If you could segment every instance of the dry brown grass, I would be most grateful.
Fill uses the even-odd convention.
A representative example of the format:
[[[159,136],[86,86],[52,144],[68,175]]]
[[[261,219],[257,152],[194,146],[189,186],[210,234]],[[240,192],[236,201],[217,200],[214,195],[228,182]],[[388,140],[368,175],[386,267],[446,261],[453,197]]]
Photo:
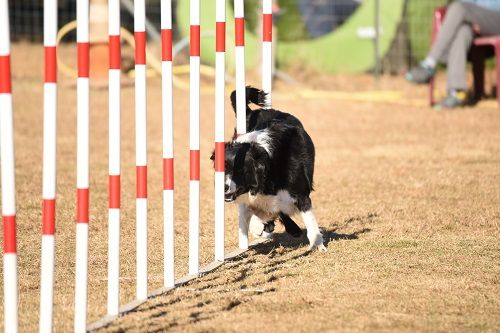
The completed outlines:
[[[286,332],[337,331],[414,332],[492,332],[500,330],[500,114],[494,103],[482,103],[478,107],[439,113],[422,106],[427,89],[410,87],[398,78],[384,78],[378,87],[402,90],[405,97],[399,104],[326,100],[299,100],[292,98],[285,87],[279,87],[275,97],[275,106],[299,116],[311,135],[317,147],[314,206],[328,243],[328,253],[305,254],[307,239],[291,239],[279,229],[274,242],[261,245],[216,271],[170,293],[152,300],[105,328],[107,332],[140,331],[246,332],[263,331]],[[20,327],[23,332],[36,332],[38,321],[41,214],[42,80],[41,47],[15,45],[13,49],[19,252]],[[75,238],[75,90],[72,81],[61,77],[58,144],[58,191],[55,314],[55,331],[64,332],[72,330]],[[94,321],[105,313],[106,296],[107,176],[107,90],[93,89],[92,93],[89,321]],[[133,87],[129,85],[123,90],[123,199],[121,285],[121,304],[133,300],[135,288],[134,156]],[[150,79],[149,84],[149,191],[150,195],[149,248],[150,290],[162,285],[161,138],[159,79]],[[175,139],[176,143],[176,243],[177,277],[187,272],[188,94],[176,89]],[[202,202],[201,257],[204,264],[212,261],[213,219],[211,195],[213,180],[209,158],[213,139],[213,96],[204,94],[202,106]],[[357,90],[374,88],[370,77],[319,78],[316,83],[323,88]],[[227,208],[227,250],[235,249],[237,225],[234,206]],[[234,119],[228,107],[228,135]],[[75,59],[71,50],[61,50],[68,59]]]

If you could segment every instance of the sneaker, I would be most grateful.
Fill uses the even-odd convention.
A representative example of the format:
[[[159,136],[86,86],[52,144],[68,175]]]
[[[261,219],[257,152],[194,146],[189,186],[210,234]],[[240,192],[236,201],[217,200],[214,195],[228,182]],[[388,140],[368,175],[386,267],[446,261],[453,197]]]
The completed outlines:
[[[428,83],[435,74],[435,68],[434,68],[421,64],[418,66],[414,67],[409,71],[405,74],[405,79],[413,83],[419,84],[423,84]]]
[[[436,110],[437,109],[448,109],[466,106],[468,101],[468,99],[467,92],[462,90],[449,90],[447,96],[435,105]]]

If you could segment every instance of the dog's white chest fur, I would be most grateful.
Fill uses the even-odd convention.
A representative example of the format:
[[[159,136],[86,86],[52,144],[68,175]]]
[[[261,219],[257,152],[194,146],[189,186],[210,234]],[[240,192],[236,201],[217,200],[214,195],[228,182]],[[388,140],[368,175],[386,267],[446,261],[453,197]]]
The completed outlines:
[[[265,195],[261,194],[253,195],[249,193],[241,196],[239,202],[247,205],[249,209],[251,209],[255,215],[264,220],[269,220],[277,217],[278,213],[282,212],[288,215],[291,215],[296,212],[295,199],[285,190],[279,190],[276,195]]]

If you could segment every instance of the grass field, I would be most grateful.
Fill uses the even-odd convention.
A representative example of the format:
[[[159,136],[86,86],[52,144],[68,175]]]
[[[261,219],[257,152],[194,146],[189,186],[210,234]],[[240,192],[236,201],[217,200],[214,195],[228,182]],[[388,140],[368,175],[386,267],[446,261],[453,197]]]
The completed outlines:
[[[328,246],[328,253],[306,253],[307,239],[291,239],[280,226],[273,242],[260,245],[215,271],[170,293],[151,300],[102,330],[106,332],[254,332],[258,331],[287,332],[416,332],[498,332],[500,328],[500,111],[494,102],[486,101],[473,108],[438,112],[425,106],[426,87],[409,87],[401,78],[385,77],[375,86],[370,76],[331,77],[297,73],[310,87],[345,92],[343,97],[299,99],[294,87],[278,85],[274,100],[275,106],[300,117],[316,145],[317,154],[313,205]],[[12,49],[14,90],[18,228],[20,330],[33,333],[38,327],[41,232],[42,78],[42,47],[19,44]],[[57,332],[71,332],[74,301],[75,225],[75,81],[61,76],[59,94],[57,232],[55,304],[55,327]],[[107,272],[107,89],[92,89],[89,285],[89,323],[105,315]],[[123,90],[123,114],[121,304],[132,301],[135,291],[135,190],[133,84],[125,82]],[[153,78],[148,81],[149,171],[149,289],[162,286],[161,136],[160,79]],[[187,273],[188,93],[177,88],[175,92],[176,254],[176,273],[178,277]],[[210,157],[213,139],[213,94],[202,95],[201,169],[201,261],[206,264],[213,260],[213,178]],[[237,223],[235,206],[227,206],[227,252],[237,247]],[[357,92],[374,89],[399,91],[401,99],[375,102]],[[227,102],[227,138],[232,130],[234,118]],[[73,51],[64,48],[59,52],[69,62],[75,59]]]

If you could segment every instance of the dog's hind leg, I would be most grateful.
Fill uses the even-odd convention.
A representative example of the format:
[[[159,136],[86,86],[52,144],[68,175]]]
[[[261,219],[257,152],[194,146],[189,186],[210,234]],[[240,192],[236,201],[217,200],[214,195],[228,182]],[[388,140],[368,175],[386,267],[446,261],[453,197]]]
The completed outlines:
[[[302,233],[302,231],[300,227],[287,215],[281,212],[280,211],[279,216],[279,217],[285,228],[285,231],[291,235],[296,238],[301,237]]]
[[[306,226],[307,231],[307,235],[310,245],[308,250],[312,250],[317,249],[325,253],[326,249],[323,243],[323,237],[321,233],[315,216],[312,210],[312,206],[310,198],[306,197],[298,201],[298,207],[303,221]]]

